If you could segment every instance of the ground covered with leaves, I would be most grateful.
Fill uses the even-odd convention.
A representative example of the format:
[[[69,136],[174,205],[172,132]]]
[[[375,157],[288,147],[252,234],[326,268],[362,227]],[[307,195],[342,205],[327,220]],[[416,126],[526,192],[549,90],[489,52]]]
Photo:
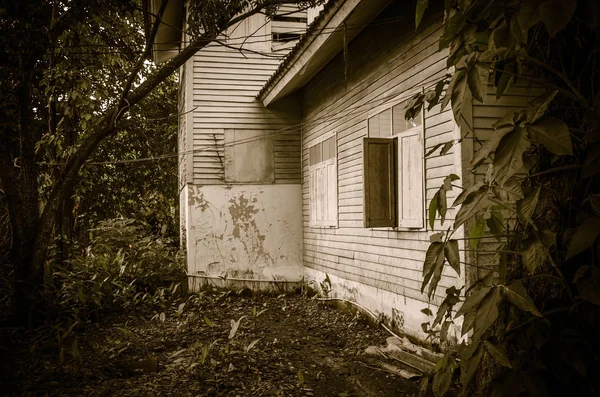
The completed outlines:
[[[192,295],[168,311],[144,315],[133,313],[95,325],[89,325],[74,336],[73,332],[64,338],[62,360],[58,343],[51,330],[33,332],[11,329],[1,329],[3,342],[0,348],[0,382],[3,395],[52,396],[297,396],[409,396],[418,392],[416,384],[376,367],[373,357],[363,354],[368,346],[385,344],[387,334],[353,314],[303,295],[271,295],[253,296],[246,294],[212,292]]]

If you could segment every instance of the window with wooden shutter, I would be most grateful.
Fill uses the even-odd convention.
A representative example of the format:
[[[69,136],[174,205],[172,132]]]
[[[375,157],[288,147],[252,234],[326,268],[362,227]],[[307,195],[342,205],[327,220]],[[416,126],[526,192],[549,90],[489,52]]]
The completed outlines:
[[[338,223],[338,191],[337,168],[336,141],[335,135],[309,147],[309,201],[310,225],[314,227],[336,227]]]
[[[425,221],[424,211],[425,203],[424,184],[425,180],[424,165],[423,118],[422,114],[408,121],[404,118],[406,102],[403,102],[387,108],[369,117],[368,122],[368,137],[364,141],[364,227],[384,227],[423,228]]]
[[[396,165],[395,143],[393,139],[377,138],[365,138],[363,143],[364,157],[364,223],[365,227],[396,227]]]

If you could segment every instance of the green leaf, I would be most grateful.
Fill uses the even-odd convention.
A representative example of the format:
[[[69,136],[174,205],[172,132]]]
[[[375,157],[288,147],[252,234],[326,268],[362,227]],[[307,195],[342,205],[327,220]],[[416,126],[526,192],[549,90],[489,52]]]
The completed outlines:
[[[554,37],[557,33],[565,28],[573,16],[577,5],[577,0],[539,0],[539,13],[540,17],[551,37]]]
[[[470,312],[475,312],[475,311],[481,302],[491,291],[491,287],[484,287],[475,291],[469,296],[461,307],[456,313],[455,318]]]
[[[484,341],[483,345],[488,352],[495,361],[499,364],[508,368],[512,368],[512,366],[507,356],[498,349],[491,343],[488,341]]]
[[[205,316],[204,315],[204,320],[206,324],[210,327],[214,327],[215,325],[215,323],[213,322]]]
[[[503,291],[508,301],[515,306],[523,311],[528,312],[538,317],[542,317],[541,312],[537,308],[532,300],[528,294],[524,286],[518,280],[504,287]]]
[[[593,210],[595,214],[600,215],[600,194],[594,194],[588,196],[588,200],[592,209]]]
[[[455,174],[451,174],[445,178],[443,183],[442,188],[447,191],[451,191],[452,189],[452,182],[453,182],[460,179],[461,178],[457,175]]]
[[[417,29],[421,22],[425,11],[427,9],[429,2],[429,0],[417,0],[415,19],[415,30]]]
[[[546,117],[527,127],[527,129],[533,139],[540,144],[542,144],[550,152],[557,155],[573,155],[573,150],[572,143],[568,126],[562,121],[554,118]]]
[[[467,87],[467,80],[466,75],[467,73],[465,69],[461,69],[454,74],[442,102],[442,108],[443,110],[450,101],[451,101],[454,117],[457,122],[461,120],[462,108],[464,101],[466,91]]]
[[[461,332],[461,336],[465,335],[468,332],[473,328],[475,319],[475,312],[474,310],[464,314],[462,327]]]
[[[483,356],[483,350],[481,346],[477,346],[476,350],[470,358],[466,359],[462,358],[461,361],[461,373],[460,377],[461,383],[464,389],[469,385],[478,368],[480,363]]]
[[[473,98],[482,103],[484,102],[487,94],[487,88],[489,76],[489,65],[482,63],[474,63],[469,66],[467,73],[467,78],[468,86],[473,96]]]
[[[441,370],[435,373],[432,385],[432,390],[435,397],[440,397],[444,395],[448,390],[451,384],[453,373],[452,367]]]
[[[432,231],[434,228],[434,223],[438,205],[438,202],[439,190],[433,197],[430,203],[428,211],[428,216],[430,228]]]
[[[474,339],[479,339],[496,320],[499,315],[498,305],[502,299],[502,296],[498,287],[491,287],[490,291],[480,303],[477,309],[474,327]]]
[[[554,91],[549,91],[531,101],[527,106],[527,122],[534,123],[543,116],[548,107],[551,102],[555,97],[558,92],[557,90],[552,90]]]
[[[581,298],[596,305],[600,305],[600,270],[595,267],[591,267],[590,272],[588,277],[579,277],[576,283],[577,289]]]
[[[507,254],[504,252],[500,252],[499,255],[499,263],[498,268],[499,282],[501,283],[505,283],[506,281],[506,277],[508,269],[508,261]],[[504,249],[504,244],[501,249]]]
[[[428,295],[429,299],[431,299],[435,292],[438,284],[441,279],[442,271],[443,271],[444,259],[445,259],[443,253],[441,253],[436,263],[435,270],[431,279],[430,285],[429,286]]]
[[[592,247],[595,241],[600,234],[600,216],[594,216],[583,221],[577,228],[569,244],[566,257],[568,259],[582,252],[587,249]]]
[[[523,168],[523,153],[529,148],[530,143],[526,138],[526,134],[523,128],[518,127],[502,138],[495,152],[494,165],[494,170],[496,181],[501,187],[502,185]]]
[[[488,158],[491,153],[496,150],[499,144],[503,137],[514,130],[514,125],[507,125],[495,130],[489,140],[487,140],[475,154],[471,163],[471,167],[475,168],[477,166],[487,158]]]
[[[441,323],[444,317],[448,311],[449,310],[449,306],[447,302],[447,300],[444,300],[442,304],[440,306],[437,313],[433,323],[430,328],[435,328],[437,325]]]
[[[548,256],[548,250],[536,236],[533,235],[528,238],[522,242],[523,247],[521,251],[523,263],[532,274],[534,273],[538,265],[543,264],[546,260]]]
[[[483,183],[479,182],[467,189],[462,191],[457,197],[452,205],[453,207],[457,206],[461,204],[474,193],[484,186]]]
[[[451,322],[449,321],[444,321],[441,327],[440,332],[440,338],[442,341],[446,341],[447,339],[447,335]]]
[[[488,186],[483,186],[476,191],[465,199],[461,207],[456,216],[454,227],[455,229],[464,223],[478,212],[478,211],[483,210],[494,203],[489,199],[488,194]]]
[[[434,272],[439,267],[443,266],[444,256],[444,243],[440,242],[433,242],[429,247],[427,251],[425,260],[423,268],[423,281],[421,289],[421,292],[423,292],[425,287],[429,282]]]
[[[453,8],[447,12],[447,17],[444,23],[444,31],[441,38],[439,40],[439,49],[441,50],[447,47],[454,39],[465,24],[464,19],[462,14]]]
[[[494,192],[498,197],[501,201],[508,202],[514,202],[523,198],[524,196],[523,191],[521,187],[521,182],[514,178],[510,178],[502,187],[494,187]]]
[[[477,249],[477,247],[481,239],[485,232],[486,228],[486,221],[484,218],[480,218],[473,225],[471,229],[469,237],[470,237],[470,244],[473,249]]]
[[[446,189],[445,191],[442,187],[438,192],[437,197],[437,206],[441,219],[441,223],[443,226],[447,212],[448,207],[447,206],[447,198]]]
[[[445,233],[443,232],[437,232],[439,233],[435,233],[430,236],[430,242],[441,242]]]
[[[449,240],[444,249],[446,258],[450,266],[455,270],[458,275],[460,275],[460,259],[458,241],[454,239]]]
[[[492,211],[490,218],[486,220],[487,225],[491,233],[496,236],[503,235],[505,232],[504,224],[505,220],[501,212],[496,211]]]
[[[520,26],[523,31],[527,31],[533,26],[537,24],[540,20],[539,4],[540,0],[526,0],[522,2],[522,3],[517,14],[517,19]]]
[[[538,202],[540,194],[540,188],[536,188],[538,189],[526,191],[525,197],[516,203],[517,215],[521,223],[525,224],[530,221]]]
[[[507,90],[511,88],[515,80],[515,77],[507,72],[515,73],[515,66],[514,62],[509,63],[505,64],[504,62],[498,62],[496,68],[501,70],[495,71],[495,79],[494,83],[496,88],[496,99],[499,99]],[[502,72],[506,69],[506,73]]]

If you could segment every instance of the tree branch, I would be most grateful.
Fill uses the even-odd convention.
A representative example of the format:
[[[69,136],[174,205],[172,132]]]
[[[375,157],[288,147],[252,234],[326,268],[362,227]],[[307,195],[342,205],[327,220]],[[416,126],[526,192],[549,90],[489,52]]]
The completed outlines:
[[[122,112],[124,103],[134,81],[142,67],[146,58],[152,53],[152,49],[160,24],[161,24],[163,15],[169,0],[162,0],[160,7],[151,31],[146,41],[146,45],[144,50],[134,67],[129,76],[123,89],[121,97],[118,103],[119,112]],[[115,118],[118,117],[119,113],[115,113]]]

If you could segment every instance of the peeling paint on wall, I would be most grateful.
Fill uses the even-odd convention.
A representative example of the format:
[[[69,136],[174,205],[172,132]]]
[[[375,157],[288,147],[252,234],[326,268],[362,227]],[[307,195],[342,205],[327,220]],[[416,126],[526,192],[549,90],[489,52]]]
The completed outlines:
[[[189,224],[188,271],[191,274],[253,279],[258,280],[300,280],[303,274],[302,263],[301,194],[299,185],[213,185],[209,186],[190,186],[188,203],[190,215]]]

